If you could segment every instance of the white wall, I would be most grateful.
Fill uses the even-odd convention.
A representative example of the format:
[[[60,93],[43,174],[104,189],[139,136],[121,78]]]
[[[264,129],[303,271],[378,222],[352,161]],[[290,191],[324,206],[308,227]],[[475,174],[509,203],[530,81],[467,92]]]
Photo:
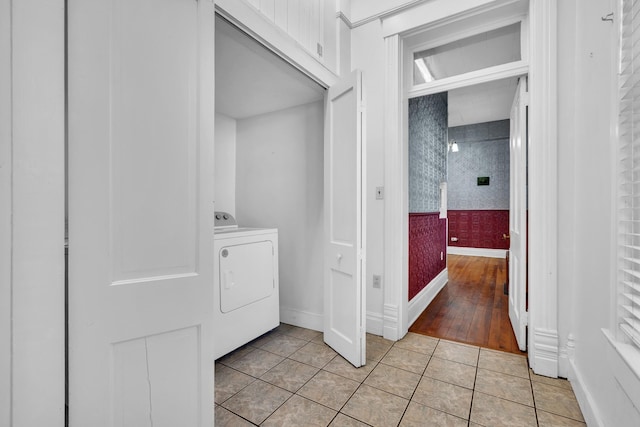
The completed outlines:
[[[612,219],[610,190],[612,185],[610,125],[611,112],[609,100],[612,94],[611,80],[614,76],[612,41],[614,25],[599,18],[614,10],[613,2],[563,1],[559,5],[559,83],[559,233],[559,327],[561,346],[566,346],[568,333],[575,335],[575,355],[568,368],[568,375],[578,396],[589,425],[620,426],[638,425],[640,415],[616,382],[606,352],[607,344],[600,328],[609,328],[610,314],[611,264],[611,223]]]
[[[318,330],[323,329],[323,198],[323,137],[324,115],[322,101],[237,121],[236,215],[240,226],[265,227],[277,227],[279,232],[279,260],[281,321]]]
[[[381,21],[377,20],[356,28],[352,32],[352,46],[351,50],[352,62],[352,68],[362,70],[366,109],[366,128],[365,133],[367,184],[365,191],[367,203],[367,240],[366,244],[367,266],[366,288],[367,298],[367,331],[373,333],[382,335],[383,296],[382,289],[373,289],[372,275],[382,275],[382,288],[386,285],[383,268],[383,242],[384,200],[376,200],[375,195],[376,187],[384,185],[384,108],[384,41],[382,37]]]
[[[223,114],[216,113],[215,120],[215,210],[228,212],[235,216],[236,210],[236,120]]]

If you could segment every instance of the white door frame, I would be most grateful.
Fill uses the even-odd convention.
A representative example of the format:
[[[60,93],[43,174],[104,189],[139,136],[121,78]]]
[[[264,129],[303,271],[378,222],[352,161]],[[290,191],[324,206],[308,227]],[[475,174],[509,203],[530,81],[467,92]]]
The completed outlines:
[[[559,358],[557,300],[557,144],[556,35],[557,6],[555,0],[531,0],[529,4],[529,62],[530,96],[529,197],[529,291],[529,358],[531,366],[536,373],[557,377]],[[387,286],[384,290],[383,333],[385,338],[398,340],[408,332],[408,228],[406,216],[408,211],[407,188],[407,146],[404,122],[408,116],[403,78],[403,35],[417,28],[399,28],[398,31],[385,37],[386,73],[385,94],[385,183],[387,198],[385,205],[384,250],[384,265]],[[496,6],[491,4],[474,8],[473,13],[480,13]]]
[[[65,10],[64,1],[36,0],[14,1],[0,0],[0,257],[0,425],[64,425],[65,416],[64,321],[64,281],[65,119],[64,52]]]

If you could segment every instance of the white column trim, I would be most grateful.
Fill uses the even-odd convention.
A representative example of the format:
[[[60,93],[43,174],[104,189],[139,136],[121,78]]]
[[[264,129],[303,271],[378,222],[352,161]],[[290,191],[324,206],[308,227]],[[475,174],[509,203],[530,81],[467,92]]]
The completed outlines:
[[[557,211],[558,207],[557,192],[557,81],[557,0],[531,0],[530,5],[530,64],[529,87],[530,96],[529,127],[529,230],[529,362],[535,373],[554,377],[558,376],[559,349],[558,336],[557,258]]]
[[[8,171],[1,174],[3,179],[10,178],[10,183],[2,182],[2,187],[10,191],[8,206],[2,205],[2,218],[10,214],[10,246],[0,251],[1,264],[10,268],[9,282],[2,281],[1,297],[9,296],[10,312],[10,346],[6,347],[6,328],[0,335],[1,350],[9,352],[9,395],[0,398],[0,424],[18,426],[45,425],[65,425],[65,352],[64,283],[65,163],[65,2],[61,0],[22,0],[9,2],[3,0],[0,11],[9,13],[10,53],[5,52],[7,43],[0,50],[3,64],[0,77],[5,88],[6,71],[10,73],[10,95],[9,106],[3,101],[2,111],[9,107],[8,117],[2,117],[2,124],[10,124],[8,140],[2,140],[2,153],[9,152],[11,157],[0,161],[9,163]],[[6,361],[2,360],[0,377],[7,377]]]
[[[402,111],[404,98],[401,73],[402,67],[402,42],[398,34],[385,38],[385,109],[384,113],[385,121],[384,140],[385,168],[384,181],[386,197],[384,208],[384,271],[387,285],[384,290],[383,336],[388,339],[397,340],[403,337],[408,329],[407,311],[408,279],[408,219],[407,185],[406,158],[403,135]]]

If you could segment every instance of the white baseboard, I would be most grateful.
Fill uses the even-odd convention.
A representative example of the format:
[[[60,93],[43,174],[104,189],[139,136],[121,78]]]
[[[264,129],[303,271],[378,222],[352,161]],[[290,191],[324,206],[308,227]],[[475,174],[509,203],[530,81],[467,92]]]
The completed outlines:
[[[389,304],[384,304],[383,309],[384,310],[383,317],[383,337],[389,340],[396,341],[402,338],[399,331],[399,309],[397,305]]]
[[[322,332],[324,329],[324,320],[323,315],[284,307],[280,307],[280,321],[283,323],[314,330]],[[383,318],[382,314],[370,312],[367,312],[366,325],[366,332],[372,334],[382,336],[383,334]]]
[[[507,250],[505,249],[497,249],[477,248],[467,247],[447,246],[447,253],[455,255],[476,256],[480,257],[501,258],[505,259]]]
[[[448,282],[448,271],[446,268],[439,274],[408,303],[408,324],[411,325],[420,315]]]
[[[374,335],[383,336],[383,315],[380,313],[375,313],[367,311],[366,322],[366,332]]]
[[[580,408],[586,423],[590,427],[605,427],[597,411],[597,406],[593,397],[586,386],[583,376],[572,360],[569,360],[569,379]]]
[[[322,314],[312,313],[294,309],[284,307],[280,307],[280,322],[313,330],[322,332],[324,329],[324,317]]]
[[[558,334],[556,330],[551,330],[540,328],[535,328],[530,336],[529,349],[529,359],[530,365],[536,374],[556,378],[558,377],[559,359],[559,355]]]

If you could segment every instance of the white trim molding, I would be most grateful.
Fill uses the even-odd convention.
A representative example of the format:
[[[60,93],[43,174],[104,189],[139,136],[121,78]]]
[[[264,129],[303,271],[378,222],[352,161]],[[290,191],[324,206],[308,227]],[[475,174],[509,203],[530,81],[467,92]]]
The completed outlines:
[[[537,328],[530,328],[530,334],[533,337],[529,344],[529,355],[530,365],[536,374],[552,377],[558,377],[559,350],[557,330],[548,330]],[[533,334],[531,334],[531,329],[533,329]],[[530,356],[533,352],[534,356]]]
[[[501,249],[477,248],[467,247],[447,246],[447,254],[469,256],[485,257],[494,258],[506,258],[506,254],[509,250]]]
[[[445,269],[441,272],[408,303],[408,315],[409,325],[413,324],[417,319],[444,287],[448,281],[448,269]]]
[[[606,427],[597,409],[596,401],[592,394],[591,394],[582,374],[575,364],[573,360],[569,360],[569,373],[568,377],[582,413],[586,424],[591,427]]]
[[[535,373],[552,377],[558,377],[558,331],[557,236],[558,207],[557,192],[557,59],[557,0],[531,0],[530,5],[530,60],[529,89],[530,96],[529,117],[529,208],[529,351],[529,362]]]
[[[384,304],[383,311],[383,338],[391,340],[396,341],[402,338],[406,333],[400,335],[401,326],[400,317],[400,309],[398,305]]]
[[[280,321],[291,325],[322,332],[324,327],[324,315],[285,307],[280,307]]]
[[[408,217],[403,213],[408,212],[407,182],[408,174],[405,167],[407,154],[403,135],[402,110],[404,106],[404,96],[402,86],[402,42],[398,34],[385,38],[385,103],[384,108],[385,126],[384,143],[385,167],[384,182],[386,197],[384,208],[384,268],[387,285],[384,289],[384,314],[383,323],[384,338],[394,340],[402,338],[408,330],[408,319],[406,310],[408,295]]]
[[[383,315],[380,313],[367,311],[366,316],[366,332],[374,335],[383,336]]]

